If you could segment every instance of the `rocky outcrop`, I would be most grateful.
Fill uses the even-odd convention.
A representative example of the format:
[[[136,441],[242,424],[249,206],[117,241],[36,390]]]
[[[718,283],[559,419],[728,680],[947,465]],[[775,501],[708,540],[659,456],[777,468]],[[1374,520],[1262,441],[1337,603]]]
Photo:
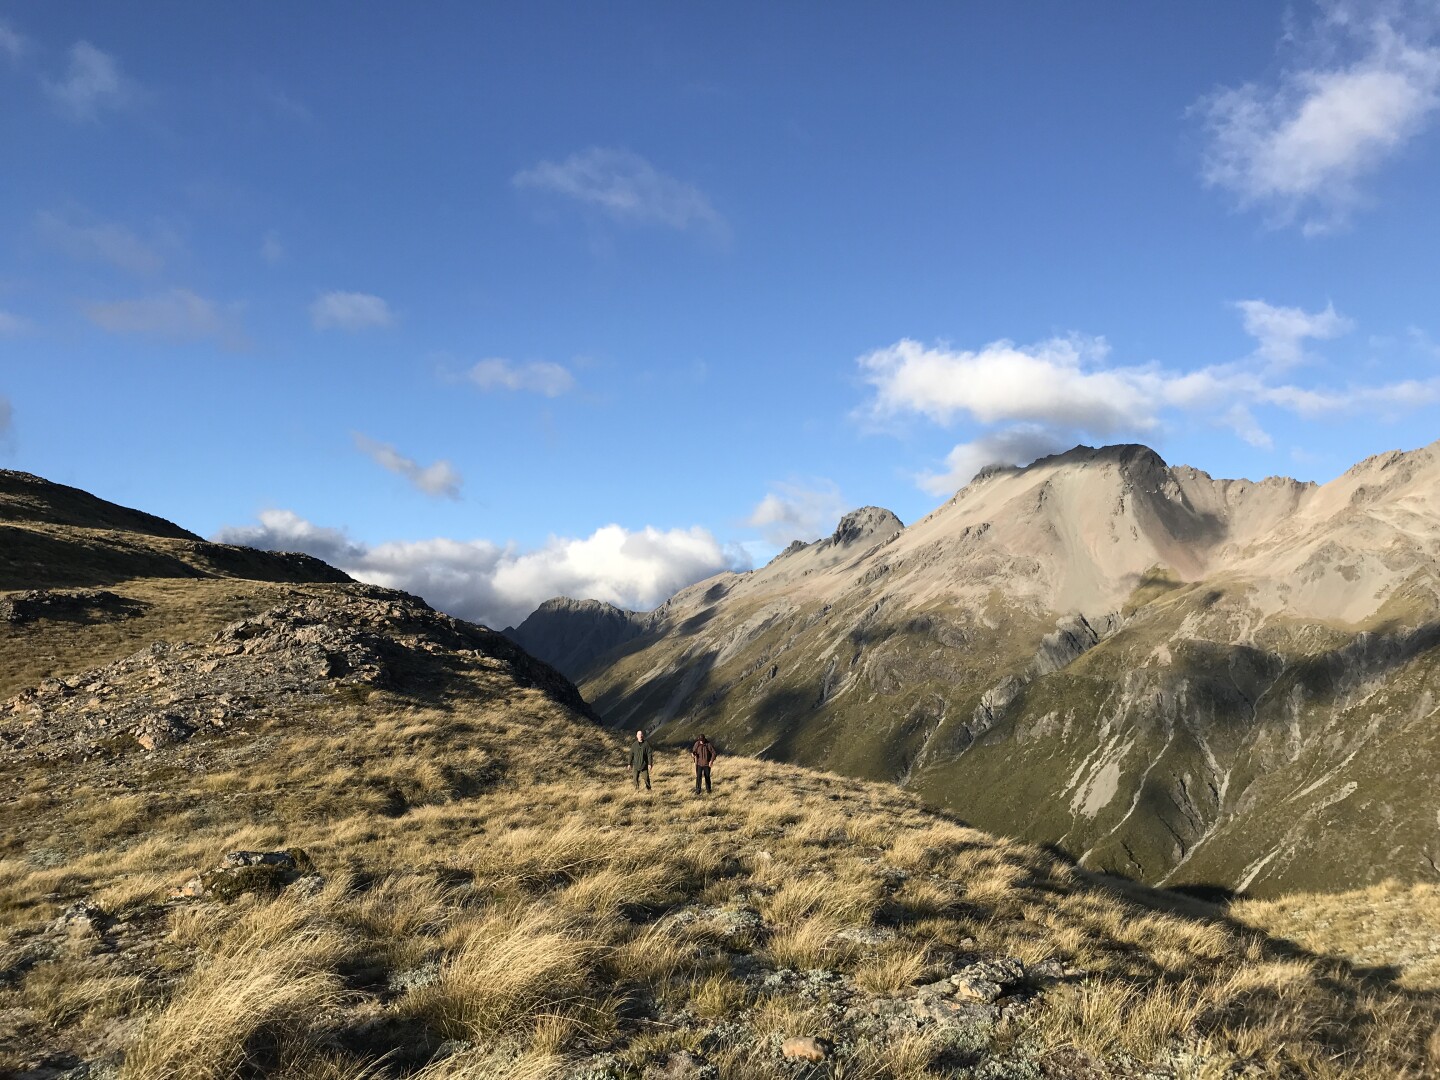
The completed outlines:
[[[434,611],[415,596],[358,584],[325,600],[298,601],[225,626],[209,642],[158,642],[121,661],[61,678],[50,678],[0,705],[0,756],[23,756],[39,761],[139,750],[154,751],[186,742],[201,732],[218,733],[250,720],[322,700],[345,687],[443,692],[455,663],[501,663],[519,686],[537,686],[559,702],[583,714],[591,715],[571,682],[499,634]]]
[[[303,881],[312,890],[318,890],[323,884],[323,880],[306,852],[298,848],[269,852],[240,850],[228,853],[218,866],[195,876],[170,892],[171,899],[212,899],[228,902],[247,894],[273,896]]]
[[[829,540],[830,544],[839,547],[851,547],[878,543],[891,538],[903,529],[903,524],[893,512],[877,506],[867,506],[850,512],[843,516]]]
[[[16,626],[47,620],[78,622],[112,621],[137,616],[143,611],[143,605],[135,601],[104,590],[29,590],[0,597],[0,622]]]

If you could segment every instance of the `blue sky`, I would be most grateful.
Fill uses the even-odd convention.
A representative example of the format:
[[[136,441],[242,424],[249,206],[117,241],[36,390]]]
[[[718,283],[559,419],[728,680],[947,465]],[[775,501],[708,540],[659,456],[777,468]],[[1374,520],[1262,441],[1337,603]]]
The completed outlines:
[[[688,581],[829,531],[842,510],[871,502],[918,519],[990,460],[1022,461],[1081,442],[1139,441],[1217,475],[1329,479],[1368,454],[1440,438],[1440,23],[1433,4],[986,5],[324,4],[238,8],[178,3],[97,4],[0,4],[0,463],[163,514],[205,535],[308,550],[468,616],[502,624],[561,591],[647,607]]]

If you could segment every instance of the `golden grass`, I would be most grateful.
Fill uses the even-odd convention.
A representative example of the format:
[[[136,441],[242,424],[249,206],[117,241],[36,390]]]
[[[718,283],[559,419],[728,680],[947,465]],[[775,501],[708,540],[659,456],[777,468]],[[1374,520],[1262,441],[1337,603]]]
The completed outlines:
[[[338,940],[329,937],[310,935],[270,942],[268,947],[248,950],[241,956],[222,957],[197,969],[178,997],[148,1021],[139,1040],[128,1050],[122,1075],[125,1080],[205,1080],[234,1073],[257,1052],[257,1044],[267,1040],[275,1044],[303,1040],[340,1001],[340,980],[327,969],[338,952]]]
[[[446,1037],[478,1040],[504,1032],[512,1033],[575,1001],[583,986],[596,947],[572,927],[545,914],[491,915],[469,928],[462,942],[440,968],[438,982],[411,993],[407,1008],[409,1015],[422,1017]]]
[[[689,774],[663,759],[653,794],[631,792],[619,745],[493,670],[473,671],[470,694],[423,707],[388,695],[273,722],[247,737],[188,746],[204,770],[176,769],[164,755],[130,759],[134,789],[118,790],[112,773],[84,773],[82,795],[67,803],[37,791],[1,803],[0,968],[70,900],[90,896],[124,917],[150,918],[153,965],[179,977],[169,988],[97,967],[100,944],[82,941],[0,989],[0,1006],[81,1048],[117,1040],[127,1078],[274,1075],[340,1080],[408,1074],[431,1080],[554,1077],[590,1054],[616,1053],[637,1073],[721,1024],[743,1023],[747,1039],[705,1051],[725,1078],[784,1077],[772,1037],[845,1034],[815,1000],[741,979],[732,961],[761,970],[832,971],[859,995],[902,998],[949,971],[950,958],[977,953],[1067,964],[1083,973],[1044,988],[994,1034],[1007,1045],[1160,1062],[1181,1051],[1217,1077],[1237,1062],[1307,1078],[1417,1076],[1440,1058],[1440,1009],[1427,991],[1428,957],[1396,986],[1363,978],[1338,957],[1368,955],[1408,926],[1402,908],[1429,905],[1431,893],[1390,890],[1370,898],[1372,914],[1342,927],[1338,905],[1326,932],[1303,938],[1302,901],[1236,905],[1234,913],[1086,873],[1026,845],[992,838],[927,811],[896,790],[728,756],[711,799],[688,797]],[[230,849],[304,847],[326,876],[319,894],[160,906],[159,896]],[[945,1074],[943,1038],[924,1031],[849,1045],[843,1075],[912,1080]],[[428,1066],[397,1048],[457,1038],[474,1046]],[[637,1002],[661,1010],[669,1027],[629,1019]],[[21,1050],[0,1036],[0,1070],[20,1067]],[[457,775],[500,776],[470,795]],[[403,792],[401,813],[384,793]],[[1270,938],[1272,927],[1304,949]]]

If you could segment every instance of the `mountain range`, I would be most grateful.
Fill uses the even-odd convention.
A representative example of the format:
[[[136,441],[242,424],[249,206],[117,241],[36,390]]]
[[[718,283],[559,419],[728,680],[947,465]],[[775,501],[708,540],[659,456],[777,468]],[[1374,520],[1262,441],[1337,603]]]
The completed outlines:
[[[1440,872],[1440,740],[1440,444],[1368,458],[1324,486],[1285,478],[1227,480],[1166,462],[1144,445],[1082,447],[1020,467],[989,467],[927,517],[909,526],[876,506],[848,513],[830,538],[791,545],[760,570],[719,575],[684,589],[651,613],[626,612],[596,601],[550,600],[507,634],[569,675],[610,725],[684,739],[704,730],[730,750],[894,782],[986,829],[1058,845],[1090,866],[1159,884],[1260,894],[1397,880],[1434,880]]]

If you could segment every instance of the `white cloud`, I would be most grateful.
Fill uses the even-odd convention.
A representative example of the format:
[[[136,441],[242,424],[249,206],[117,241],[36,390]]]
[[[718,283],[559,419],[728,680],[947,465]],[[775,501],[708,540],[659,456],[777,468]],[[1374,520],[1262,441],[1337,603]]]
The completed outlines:
[[[215,540],[277,550],[303,550],[335,564],[362,581],[413,592],[442,610],[498,628],[518,623],[542,601],[558,595],[604,600],[630,609],[649,610],[683,587],[727,569],[749,566],[742,553],[724,547],[704,528],[630,531],[618,525],[606,525],[585,538],[553,538],[542,547],[526,551],[484,540],[461,541],[443,538],[393,542],[371,547],[351,541],[342,531],[316,526],[290,511],[263,511],[258,525],[223,528]]]
[[[316,329],[339,329],[349,331],[392,326],[395,320],[388,303],[378,296],[355,292],[330,291],[321,295],[310,305],[311,320]]]
[[[154,275],[164,267],[164,259],[155,246],[143,240],[127,227],[114,223],[77,224],[58,214],[46,211],[36,215],[36,229],[45,241],[71,257],[85,261],[109,263],[119,269],[139,275]],[[166,242],[173,244],[175,240],[167,237]]]
[[[1311,32],[1299,36],[1300,64],[1287,70],[1273,86],[1246,84],[1217,91],[1198,102],[1194,110],[1204,117],[1209,140],[1202,171],[1207,184],[1232,191],[1243,206],[1268,207],[1279,224],[1299,223],[1308,235],[1342,226],[1361,197],[1359,183],[1426,127],[1440,102],[1440,48],[1430,44],[1434,24],[1427,20],[1402,26],[1400,5],[1371,8],[1371,16],[1362,18],[1346,4],[1331,4]]]
[[[1237,403],[1225,412],[1219,421],[1221,425],[1230,429],[1243,441],[1256,448],[1265,449],[1273,449],[1273,439],[1261,426],[1247,406]]]
[[[1342,389],[1325,388],[1310,389],[1293,386],[1255,386],[1251,391],[1257,400],[1287,409],[1309,419],[1315,419],[1343,412],[1366,412],[1387,414],[1440,403],[1440,378],[1410,379],[1395,383],[1370,386],[1353,386]]]
[[[258,525],[223,527],[214,538],[217,542],[254,547],[274,551],[305,552],[341,568],[363,559],[367,551],[365,546],[351,541],[342,530],[314,525],[289,509],[271,509],[260,512]]]
[[[175,288],[166,292],[138,299],[89,304],[84,313],[94,324],[111,333],[144,335],[175,341],[190,341],[213,337],[227,348],[243,348],[247,343],[240,322],[240,304],[221,305],[184,288]]]
[[[1153,399],[1154,376],[1150,369],[1100,368],[1109,351],[1103,339],[1072,336],[1021,347],[1008,340],[995,341],[977,350],[954,350],[942,345],[926,347],[908,338],[858,358],[863,377],[876,391],[869,411],[878,419],[914,412],[942,425],[964,416],[984,423],[1013,422],[1044,423],[1105,434],[1154,427],[1157,402]]]
[[[917,416],[944,427],[962,421],[994,428],[952,449],[942,470],[918,476],[920,487],[933,494],[947,494],[988,463],[1014,464],[1085,441],[1114,441],[1117,437],[1144,438],[1163,428],[1165,419],[1177,413],[1229,429],[1254,447],[1269,448],[1274,442],[1252,412],[1259,405],[1277,408],[1311,419],[1347,412],[1387,416],[1440,401],[1440,378],[1370,385],[1304,386],[1275,380],[1284,369],[1303,357],[1302,342],[1346,333],[1352,325],[1330,307],[1316,314],[1251,300],[1236,306],[1260,345],[1255,356],[1264,363],[1216,364],[1182,373],[1155,365],[1111,366],[1103,339],[1057,338],[1026,347],[1002,340],[975,350],[957,350],[945,345],[925,346],[908,338],[860,357],[857,362],[874,394],[860,415],[886,424]]]
[[[415,487],[426,494],[458,499],[463,478],[450,462],[442,459],[423,467],[418,462],[399,453],[393,445],[373,440],[356,431],[352,437],[358,449],[384,468],[405,478]]]
[[[28,320],[15,314],[0,310],[0,337],[19,337],[29,332],[33,326]]]
[[[1041,457],[1075,446],[1076,440],[1039,424],[1022,424],[985,435],[970,442],[957,445],[946,455],[944,472],[923,473],[916,479],[921,489],[935,496],[948,496],[967,483],[983,468],[990,465],[1025,465]]]
[[[1304,360],[1304,343],[1307,339],[1324,340],[1339,337],[1353,329],[1352,321],[1338,314],[1331,303],[1322,311],[1311,313],[1295,307],[1281,307],[1256,299],[1235,302],[1234,306],[1242,313],[1245,332],[1258,340],[1256,355],[1278,368],[1294,366]]]
[[[0,396],[0,438],[7,438],[13,425],[13,407],[8,398]]]
[[[502,390],[535,392],[548,397],[557,397],[571,390],[575,384],[574,376],[564,367],[556,363],[545,361],[516,362],[500,358],[492,358],[479,361],[468,370],[465,377],[483,390]]]
[[[268,264],[273,266],[283,262],[286,256],[286,252],[278,233],[274,230],[268,230],[262,239],[259,251],[261,258]]]
[[[833,530],[835,524],[847,508],[837,485],[827,479],[806,484],[778,483],[759,501],[746,521],[747,525],[759,529],[766,540],[776,546],[783,546],[796,539],[810,541]]]
[[[723,236],[729,227],[702,191],[696,187],[657,170],[648,160],[632,152],[618,149],[592,148],[573,154],[560,164],[546,160],[516,174],[511,181],[516,187],[554,193],[594,207],[621,223],[656,224],[683,231],[697,226]]]
[[[91,120],[96,118],[102,109],[122,107],[134,99],[135,87],[122,73],[115,58],[85,41],[79,41],[71,48],[67,68],[64,77],[55,81],[45,80],[45,89],[76,120]]]
[[[28,49],[28,40],[5,21],[0,21],[0,53],[7,57],[11,62],[18,62]]]

